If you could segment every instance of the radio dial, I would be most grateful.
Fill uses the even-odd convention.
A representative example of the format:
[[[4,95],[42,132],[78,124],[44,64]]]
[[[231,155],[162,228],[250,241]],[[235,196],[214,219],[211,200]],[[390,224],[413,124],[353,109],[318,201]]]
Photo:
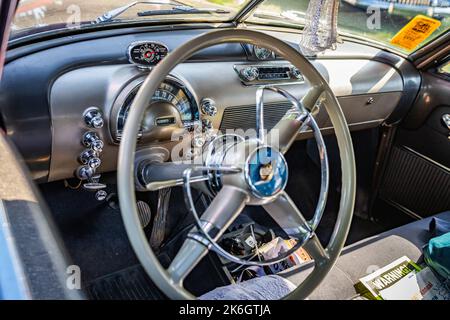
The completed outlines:
[[[298,68],[294,67],[293,66],[291,70],[291,74],[294,78],[299,79],[303,79],[303,76]]]
[[[245,67],[245,68],[241,70],[241,76],[247,81],[254,81],[254,80],[258,79],[259,73],[259,72],[258,68],[254,67]]]

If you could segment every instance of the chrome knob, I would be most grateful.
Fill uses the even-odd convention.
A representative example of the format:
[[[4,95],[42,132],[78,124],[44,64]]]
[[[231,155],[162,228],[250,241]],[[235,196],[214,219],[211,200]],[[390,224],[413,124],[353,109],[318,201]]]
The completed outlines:
[[[87,165],[79,166],[76,172],[76,176],[81,180],[88,180],[92,178],[95,173],[95,169],[94,169]]]
[[[212,123],[210,120],[206,119],[202,119],[202,128],[203,132],[207,131],[213,128]]]
[[[101,153],[103,150],[104,144],[102,140],[96,140],[92,142],[91,146],[92,150],[97,151],[95,152]]]
[[[203,114],[213,117],[214,116],[217,114],[217,108],[215,104],[215,101],[209,98],[203,98],[201,102],[201,110]]]
[[[80,154],[79,159],[82,164],[88,164],[88,163],[90,159],[98,156],[96,152],[94,150],[90,149],[86,149]]]
[[[99,153],[102,152],[104,145],[103,141],[100,139],[97,133],[91,131],[87,131],[83,136],[82,141],[83,145]]]
[[[88,160],[88,166],[94,169],[97,169],[101,164],[101,159],[97,157],[92,157],[92,158]]]
[[[104,124],[103,118],[99,117],[95,117],[91,119],[90,122],[89,121],[91,127],[95,128],[99,129],[97,128],[102,128]]]
[[[244,67],[246,68],[242,69],[240,73],[244,80],[247,81],[253,81],[257,79],[259,75],[259,71],[258,68],[254,67]]]
[[[106,199],[108,195],[106,191],[102,190],[98,190],[95,195],[96,200],[98,201],[102,201],[106,200]]]
[[[84,114],[84,120],[87,126],[97,129],[102,128],[104,124],[104,122],[102,114],[98,108],[94,107],[87,109]]]
[[[450,114],[445,114],[443,115],[442,115],[441,119],[445,127],[449,130],[450,130]]]
[[[291,70],[291,74],[294,78],[299,79],[303,79],[303,76],[298,68],[294,67],[292,67]]]

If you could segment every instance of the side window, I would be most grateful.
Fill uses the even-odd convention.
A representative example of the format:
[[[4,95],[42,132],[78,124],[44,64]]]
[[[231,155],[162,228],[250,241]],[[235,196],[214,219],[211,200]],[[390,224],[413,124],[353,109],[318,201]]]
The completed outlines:
[[[429,71],[437,76],[446,80],[450,81],[450,56],[448,56],[438,62],[435,62],[435,66],[429,69]]]
[[[437,68],[437,72],[447,77],[450,77],[450,60],[447,60],[446,62],[439,67]]]

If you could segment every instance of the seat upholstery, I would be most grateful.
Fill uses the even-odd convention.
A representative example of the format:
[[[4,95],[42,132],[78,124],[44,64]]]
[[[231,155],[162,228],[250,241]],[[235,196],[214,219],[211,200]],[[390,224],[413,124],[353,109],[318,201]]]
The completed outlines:
[[[372,272],[378,268],[384,266],[405,255],[414,261],[420,263],[422,259],[422,248],[427,243],[431,236],[428,227],[432,217],[430,217],[403,226],[363,240],[344,248],[336,264],[318,288],[310,295],[309,299],[350,299],[357,296],[354,286],[358,279]],[[296,268],[285,271],[279,274],[297,285],[301,283],[312,270],[313,262]],[[435,216],[445,220],[450,221],[450,210]]]

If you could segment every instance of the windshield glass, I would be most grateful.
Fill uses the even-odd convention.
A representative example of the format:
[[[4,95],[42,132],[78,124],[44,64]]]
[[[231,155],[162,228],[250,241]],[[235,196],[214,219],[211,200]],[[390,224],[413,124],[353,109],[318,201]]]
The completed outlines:
[[[133,5],[111,19],[106,17],[98,23],[107,23],[128,22],[132,20],[148,21],[169,20],[196,21],[207,21],[216,22],[231,20],[244,5],[250,0],[183,0],[179,1],[165,0],[139,1],[121,0],[20,0],[13,24],[11,38],[15,38],[30,34],[51,30],[81,28],[89,26],[99,17],[112,10],[129,5]],[[200,9],[195,11],[191,9]]]
[[[338,23],[338,33],[357,36],[365,40],[378,42],[383,45],[404,53],[409,53],[419,48],[449,29],[450,25],[450,0],[340,0]],[[310,0],[265,0],[247,21],[264,24],[291,25],[302,26],[305,22],[305,14]],[[422,15],[424,19],[417,18],[408,26],[428,34],[423,28],[427,26],[422,20],[428,18],[432,18],[431,22],[435,21],[436,25],[441,25],[420,43],[420,39],[406,43],[395,41],[395,35],[417,15]]]

